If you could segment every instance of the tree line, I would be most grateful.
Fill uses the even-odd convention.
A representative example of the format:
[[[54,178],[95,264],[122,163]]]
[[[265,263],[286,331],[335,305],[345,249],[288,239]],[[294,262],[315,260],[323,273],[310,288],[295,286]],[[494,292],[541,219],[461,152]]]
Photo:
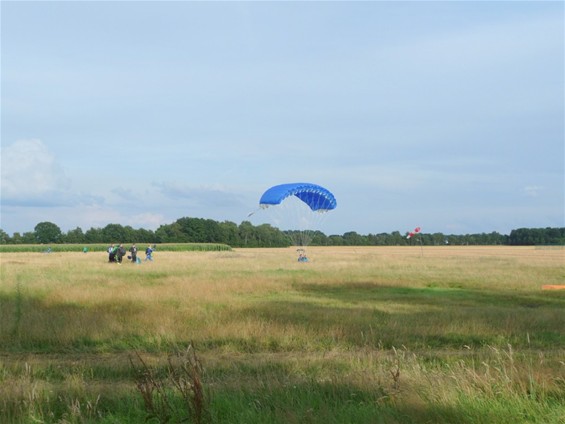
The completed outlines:
[[[102,228],[93,228],[83,231],[80,227],[64,232],[53,222],[39,222],[32,231],[21,234],[16,232],[11,236],[0,228],[0,244],[75,244],[135,242],[140,243],[220,243],[235,247],[287,247],[292,245],[293,231],[282,231],[268,224],[254,225],[248,221],[243,221],[240,225],[229,221],[219,222],[210,219],[183,217],[171,224],[162,225],[156,230],[136,229],[118,224],[109,224]],[[361,235],[353,231],[338,235],[327,235],[320,231],[313,231],[310,235],[311,239],[310,246],[364,246],[439,245],[565,245],[565,228],[551,228],[523,228],[512,230],[508,236],[497,232],[459,235],[445,235],[441,233],[420,233],[410,238],[400,232]]]

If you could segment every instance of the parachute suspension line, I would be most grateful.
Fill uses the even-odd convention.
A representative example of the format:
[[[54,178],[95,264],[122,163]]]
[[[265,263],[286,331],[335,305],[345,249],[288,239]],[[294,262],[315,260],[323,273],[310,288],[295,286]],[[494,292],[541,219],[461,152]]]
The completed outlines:
[[[274,226],[286,233],[293,245],[303,247],[310,245],[315,232],[320,230],[322,222],[327,215],[327,210],[321,208],[325,200],[320,198],[310,207],[305,203],[296,195],[291,195],[278,205],[270,208],[274,221]]]

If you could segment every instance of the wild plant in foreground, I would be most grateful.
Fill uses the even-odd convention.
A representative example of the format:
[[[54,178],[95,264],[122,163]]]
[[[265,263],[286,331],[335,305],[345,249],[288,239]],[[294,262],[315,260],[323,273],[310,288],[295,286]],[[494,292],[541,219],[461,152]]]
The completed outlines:
[[[191,343],[184,351],[178,350],[168,358],[165,375],[160,377],[155,367],[149,367],[137,351],[136,356],[139,365],[135,364],[131,356],[130,363],[134,370],[136,387],[141,395],[149,418],[155,419],[160,423],[166,423],[172,420],[193,422],[197,424],[203,424],[209,421],[208,400],[205,395],[202,383],[203,368]],[[186,418],[178,418],[183,414],[176,405],[175,400],[179,395],[186,409]]]

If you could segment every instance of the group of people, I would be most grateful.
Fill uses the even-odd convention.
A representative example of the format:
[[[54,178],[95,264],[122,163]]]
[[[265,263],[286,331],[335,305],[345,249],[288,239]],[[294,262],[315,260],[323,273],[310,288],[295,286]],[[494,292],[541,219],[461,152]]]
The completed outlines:
[[[113,262],[121,264],[123,259],[127,252],[122,243],[116,246],[117,245],[113,244],[108,247],[109,262]],[[129,250],[130,254],[126,258],[133,263],[141,264],[141,260],[137,256],[137,249],[136,244],[132,244]],[[154,260],[152,256],[154,248],[149,245],[145,251],[146,256],[145,259],[151,261]]]

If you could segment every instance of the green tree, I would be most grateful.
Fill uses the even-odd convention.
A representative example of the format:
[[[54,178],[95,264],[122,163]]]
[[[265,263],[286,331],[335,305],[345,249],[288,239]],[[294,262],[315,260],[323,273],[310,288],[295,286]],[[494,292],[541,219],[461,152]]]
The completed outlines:
[[[326,246],[330,244],[328,237],[322,232],[318,230],[316,230],[311,233],[311,240],[310,244],[314,246]]]
[[[81,228],[79,227],[78,227],[73,230],[69,230],[67,233],[64,237],[64,241],[67,243],[84,243],[85,241],[85,236]]]
[[[286,247],[290,245],[290,239],[282,232],[277,228],[274,227],[269,224],[262,224],[257,227],[254,227],[254,232],[259,246],[270,247]]]
[[[523,228],[512,230],[508,238],[508,244],[513,245],[558,244],[562,243],[565,235],[565,228],[551,228]]]
[[[406,245],[407,241],[406,236],[402,235],[399,231],[395,231],[391,233],[389,238],[388,239],[388,245]]]
[[[255,228],[249,221],[243,221],[239,226],[239,234],[241,242],[240,242],[243,247],[258,247]]]
[[[0,244],[6,244],[10,242],[10,238],[9,236],[4,230],[0,229]]]
[[[106,242],[101,228],[91,228],[85,232],[85,241],[88,243],[101,243]]]
[[[328,237],[330,245],[335,246],[340,246],[344,245],[344,243],[343,236],[339,235],[331,235]]]
[[[351,231],[351,232],[344,233],[343,236],[344,244],[350,246],[357,246],[366,245],[366,239],[365,237],[360,235],[356,232],[355,231]]]
[[[126,228],[119,224],[109,224],[102,229],[103,239],[104,242],[113,243],[120,243],[128,241],[128,236],[130,231]]]
[[[225,221],[219,224],[222,234],[222,242],[231,246],[239,246],[240,242],[237,224],[229,221]]]
[[[149,243],[158,242],[161,240],[156,240],[156,237],[154,232],[150,230],[143,229],[139,229],[134,231],[134,235],[131,241],[135,241],[145,243]]]
[[[44,244],[53,243],[59,243],[62,239],[62,233],[60,228],[56,224],[49,222],[40,222],[35,226],[34,231],[35,240],[40,243]]]
[[[222,232],[218,222],[210,219],[184,217],[176,221],[181,227],[183,233],[188,237],[188,242],[203,243],[213,243],[222,241]]]
[[[17,232],[14,232],[11,239],[11,244],[22,244],[23,242],[21,233]]]
[[[36,236],[35,232],[27,231],[29,232],[24,232],[22,236],[21,237],[21,243],[26,244],[32,244],[37,243]]]
[[[162,243],[172,243],[170,242],[184,243],[189,241],[187,235],[183,233],[181,225],[177,222],[170,224],[161,225],[156,231],[155,235],[158,241]]]

